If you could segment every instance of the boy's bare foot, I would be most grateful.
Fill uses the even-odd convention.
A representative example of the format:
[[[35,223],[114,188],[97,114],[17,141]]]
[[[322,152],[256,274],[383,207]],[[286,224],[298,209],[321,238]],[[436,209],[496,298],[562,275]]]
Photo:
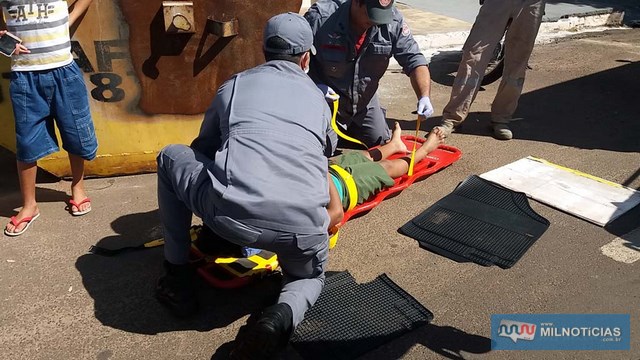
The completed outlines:
[[[439,145],[444,143],[445,133],[438,127],[436,127],[430,131],[426,138],[426,141],[422,145],[418,151],[425,155],[431,152],[436,149]]]
[[[33,206],[27,206],[23,207],[15,217],[17,225],[16,227],[12,222],[8,223],[5,228],[5,232],[12,233],[18,233],[22,231],[28,224],[28,222],[22,222],[23,219],[31,217],[32,218],[39,214],[39,210],[36,204]]]
[[[387,143],[392,146],[393,152],[394,153],[407,153],[408,151],[406,145],[402,140],[401,135],[402,137],[402,130],[398,122],[395,122],[394,131],[393,129],[391,140]]]
[[[447,136],[445,130],[444,130],[440,127],[436,127],[430,132],[429,136],[432,133],[436,134],[436,135],[440,141],[440,144],[444,143],[444,141]]]
[[[88,197],[83,187],[81,186],[72,187],[72,196],[71,200],[75,203],[70,204],[72,213],[83,213],[87,212],[91,209],[91,205],[90,201],[87,201]],[[74,205],[78,203],[78,206]]]

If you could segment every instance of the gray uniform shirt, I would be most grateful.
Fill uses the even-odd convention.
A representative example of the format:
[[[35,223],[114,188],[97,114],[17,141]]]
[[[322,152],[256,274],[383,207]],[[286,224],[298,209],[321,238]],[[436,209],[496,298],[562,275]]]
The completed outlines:
[[[205,154],[213,160],[207,167],[213,188],[221,201],[215,204],[216,215],[223,215],[253,226],[278,231],[305,234],[321,234],[327,231],[329,219],[326,209],[329,199],[327,177],[328,166],[325,152],[331,153],[337,144],[327,141],[331,128],[330,121],[331,117],[330,110],[322,94],[311,79],[296,64],[287,61],[275,60],[237,74],[221,86],[211,106],[206,113],[199,135],[192,144],[193,148]]]
[[[350,15],[351,0],[320,0],[313,4],[304,16],[310,24],[314,34],[314,43],[318,53],[312,58],[310,75],[315,82],[329,85],[341,96],[340,103],[341,114],[344,110],[352,115],[365,108],[377,91],[380,81],[388,66],[390,57],[393,56],[403,68],[405,74],[410,74],[417,66],[428,65],[402,15],[394,6],[393,11],[393,22],[387,25],[373,26],[368,32],[359,54],[355,50],[356,40],[350,30]]]

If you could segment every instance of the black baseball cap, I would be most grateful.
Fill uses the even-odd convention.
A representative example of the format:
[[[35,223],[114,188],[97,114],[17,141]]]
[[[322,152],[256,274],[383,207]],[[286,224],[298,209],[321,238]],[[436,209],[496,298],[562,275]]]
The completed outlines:
[[[368,16],[370,20],[373,24],[378,25],[390,24],[393,20],[393,7],[395,3],[395,0],[365,0],[365,4],[367,9]]]

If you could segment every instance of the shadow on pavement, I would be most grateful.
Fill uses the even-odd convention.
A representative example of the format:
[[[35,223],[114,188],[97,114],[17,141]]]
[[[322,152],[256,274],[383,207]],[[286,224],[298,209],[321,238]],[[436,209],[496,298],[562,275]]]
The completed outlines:
[[[246,335],[249,328],[254,325],[258,318],[260,312],[254,312],[241,327],[236,335],[235,339],[223,344],[217,348],[214,354],[212,355],[211,360],[224,360],[229,359],[231,353],[235,347],[236,341],[242,340]],[[292,349],[289,345],[286,350],[279,354],[274,360],[293,359],[301,359]]]
[[[359,360],[392,359],[400,359],[413,347],[417,344],[429,349],[444,358],[453,359],[465,359],[464,353],[471,354],[483,354],[491,351],[491,339],[478,335],[470,334],[456,328],[448,326],[440,326],[432,324],[427,325],[405,335],[398,339],[392,341],[358,358]],[[235,342],[228,342],[217,349],[210,360],[227,359],[231,350],[232,350]],[[286,350],[280,355],[279,359],[304,359],[289,345]],[[241,336],[243,329],[241,329],[238,336]]]
[[[618,218],[608,224],[604,227],[608,232],[619,237],[625,235],[640,226],[640,205],[633,208]]]
[[[465,359],[464,353],[477,354],[483,354],[491,351],[491,339],[478,335],[467,333],[459,329],[448,326],[441,326],[429,324],[396,340],[360,358],[361,360],[372,359],[397,359],[402,358],[407,351],[415,345],[419,344],[429,349],[442,357],[450,359]]]
[[[524,118],[524,121],[514,122],[514,132],[518,138],[552,143],[586,149],[599,149],[622,152],[640,152],[640,142],[637,137],[640,132],[640,124],[637,120],[638,110],[637,97],[640,92],[640,83],[637,79],[640,75],[640,62],[633,62],[622,66],[524,94],[521,99],[516,116]]]
[[[544,142],[584,149],[598,149],[621,152],[640,152],[640,144],[637,137],[640,132],[640,123],[637,119],[638,111],[637,97],[640,92],[640,62],[632,62],[618,67],[523,94],[514,118],[524,120],[511,122],[511,127],[516,139]],[[482,136],[492,136],[489,128],[490,114],[483,112],[473,112],[456,132]],[[438,124],[441,118],[432,118],[427,121],[431,124]]]
[[[464,353],[475,354],[487,353],[491,351],[491,339],[479,335],[471,334],[450,326],[441,326],[432,324],[425,325],[390,341],[357,358],[361,360],[390,359],[400,359],[412,348],[417,344],[421,345],[446,358],[453,359],[464,359]],[[212,356],[210,360],[227,359],[234,347],[236,341],[241,340],[258,318],[257,311],[249,317],[246,323],[239,330],[235,339],[220,346]],[[361,347],[364,342],[376,341],[363,334],[361,338],[350,340],[344,344],[332,348],[330,340],[318,340],[330,348],[337,349],[348,347]],[[285,350],[276,358],[280,360],[292,360],[305,359],[290,343]],[[331,276],[335,272],[327,271],[327,277]],[[344,358],[344,352],[340,358]]]
[[[620,185],[626,186],[630,186],[636,179],[640,178],[640,168],[637,169],[635,173],[630,176]],[[636,189],[636,190],[640,190],[640,187]]]
[[[245,315],[256,311],[275,301],[280,289],[281,280],[279,276],[271,276],[241,289],[225,290],[212,288],[198,279],[198,291],[200,310],[198,314],[188,319],[179,319],[173,316],[155,300],[153,295],[156,282],[162,271],[162,247],[133,252],[125,253],[110,257],[88,254],[79,257],[75,264],[82,277],[83,285],[94,301],[94,315],[103,325],[133,333],[152,334],[180,330],[208,331],[217,328],[225,327]],[[118,235],[106,237],[98,242],[98,246],[113,249],[126,246],[135,246],[159,238],[159,223],[157,211],[125,215],[115,220],[111,225]]]
[[[0,176],[0,216],[10,217],[16,214],[15,209],[22,206],[15,154],[6,149],[0,147],[0,168],[4,170]],[[38,202],[60,202],[65,203],[69,197],[65,192],[43,188],[36,187],[36,197]],[[36,184],[57,183],[59,179],[43,170],[38,168]]]
[[[235,341],[231,341],[224,344],[219,347],[213,355],[212,354],[211,360],[224,360],[229,359],[231,351],[233,350],[235,343]]]

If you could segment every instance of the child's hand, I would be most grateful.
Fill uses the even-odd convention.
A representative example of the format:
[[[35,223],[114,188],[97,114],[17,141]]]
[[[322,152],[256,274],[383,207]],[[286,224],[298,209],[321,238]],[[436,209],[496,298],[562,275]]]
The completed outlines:
[[[24,54],[28,54],[32,52],[28,49],[28,48],[21,44],[16,44],[16,49],[14,55]]]
[[[30,50],[25,46],[21,44],[16,44],[16,48],[14,54],[15,55],[22,54],[26,54],[30,53]],[[7,32],[7,30],[0,30],[0,37],[5,35]]]

